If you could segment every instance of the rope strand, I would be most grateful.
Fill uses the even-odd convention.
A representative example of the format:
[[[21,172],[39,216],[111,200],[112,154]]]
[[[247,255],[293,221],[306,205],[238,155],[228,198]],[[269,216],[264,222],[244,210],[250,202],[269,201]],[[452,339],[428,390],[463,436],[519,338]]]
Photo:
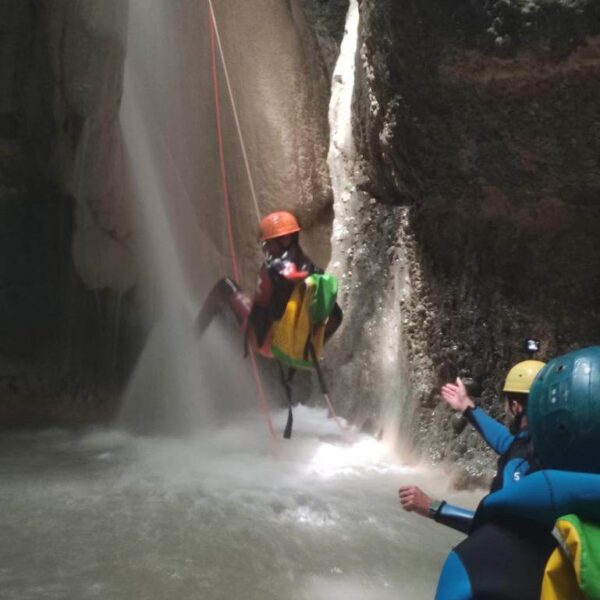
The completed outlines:
[[[217,57],[216,55],[214,22],[211,16],[210,23],[210,36],[213,80],[215,111],[221,177],[223,196],[225,207],[226,224],[230,250],[230,255],[232,263],[234,280],[238,283],[240,282],[240,276],[235,249],[228,188],[226,170],[222,130],[218,76]]]
[[[228,188],[221,119],[217,58],[215,42],[216,30],[212,5],[208,0],[211,7],[210,26],[210,35],[215,109],[221,175],[226,218],[227,230],[229,241],[230,253],[235,281],[239,283],[240,279],[234,241]],[[272,422],[266,397],[256,362],[254,351],[250,347],[250,352],[253,375],[263,411],[268,427],[273,439],[277,438]]]
[[[224,74],[232,109],[239,140],[247,176],[256,216],[257,222],[260,223],[261,217],[261,213],[258,202],[247,153],[240,123],[237,109],[226,63],[214,10],[212,0],[208,0],[211,19],[212,29],[214,33],[219,51]]]

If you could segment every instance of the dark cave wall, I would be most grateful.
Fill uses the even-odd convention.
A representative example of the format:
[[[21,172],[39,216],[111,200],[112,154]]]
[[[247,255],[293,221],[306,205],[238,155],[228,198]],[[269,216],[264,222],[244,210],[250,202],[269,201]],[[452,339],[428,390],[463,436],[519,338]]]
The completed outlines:
[[[121,90],[126,4],[120,3],[3,0],[0,4],[0,302],[0,426],[66,423],[108,418],[113,409],[115,395],[136,352],[136,321],[131,283],[116,271],[102,281],[87,269],[85,246],[94,222],[94,207],[102,206],[79,181],[99,178],[114,182],[114,177],[89,178],[89,157],[97,164],[108,153],[98,138],[113,138]],[[110,251],[98,244],[86,254],[96,254],[98,264],[105,262]],[[103,97],[97,89],[107,90],[106,74],[112,70],[115,83]],[[117,196],[105,187],[100,190],[107,205]],[[113,228],[107,235],[118,238]]]
[[[600,314],[598,310],[600,242],[600,2],[447,2],[432,0],[405,3],[365,0],[361,1],[361,47],[358,84],[355,94],[355,132],[369,178],[362,187],[384,205],[409,206],[411,227],[415,240],[419,284],[404,308],[408,358],[419,394],[413,399],[420,407],[414,439],[435,458],[466,456],[473,471],[477,470],[475,435],[467,433],[457,438],[448,425],[450,413],[441,407],[437,393],[440,383],[467,369],[483,386],[483,404],[499,415],[498,393],[507,368],[524,357],[518,347],[525,336],[539,337],[543,343],[540,359],[577,347],[600,343]]]

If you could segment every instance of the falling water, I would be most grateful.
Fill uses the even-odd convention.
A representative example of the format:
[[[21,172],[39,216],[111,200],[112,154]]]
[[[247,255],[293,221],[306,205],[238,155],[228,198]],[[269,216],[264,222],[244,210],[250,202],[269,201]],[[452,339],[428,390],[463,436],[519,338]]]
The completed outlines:
[[[242,353],[242,345],[226,338],[222,328],[213,327],[201,346],[193,333],[193,320],[201,301],[216,278],[232,273],[220,173],[213,91],[207,3],[194,0],[131,0],[122,115],[126,153],[145,266],[145,288],[152,333],[127,391],[121,422],[130,427],[197,427],[210,423],[225,402],[238,397],[237,408],[257,406]],[[259,194],[260,209],[270,211],[275,201],[303,196],[303,184],[296,163],[307,161],[303,148],[312,146],[309,123],[298,127],[298,113],[304,111],[297,87],[303,80],[299,45],[291,16],[284,3],[261,0],[262,7],[240,1],[215,4],[220,34],[230,67],[232,89],[240,114],[240,127],[247,140],[250,165]],[[256,219],[227,90],[219,72],[226,166],[233,225],[234,243],[245,287],[253,285],[261,254],[255,242]],[[212,385],[218,387],[220,398],[209,392]]]
[[[329,110],[330,138],[328,161],[334,198],[333,248],[330,269],[340,278],[342,294],[347,298],[350,327],[360,323],[353,331],[361,338],[362,351],[367,356],[346,361],[346,372],[368,371],[372,383],[367,394],[357,395],[377,407],[375,411],[380,417],[378,427],[384,440],[407,456],[410,454],[409,431],[412,420],[412,408],[409,397],[400,323],[401,319],[400,299],[406,291],[406,261],[400,260],[402,241],[401,224],[406,217],[406,209],[380,206],[361,189],[359,183],[363,178],[354,139],[352,110],[359,37],[360,12],[357,0],[350,0],[343,41],[333,76],[331,99]],[[384,230],[395,229],[397,246],[386,246]],[[394,269],[382,268],[381,256],[385,251],[390,263],[396,262],[399,266]]]
[[[229,400],[237,394],[229,372],[236,370],[243,374],[240,349],[235,353],[223,335],[223,330],[215,328],[209,333],[210,352],[194,333],[194,319],[206,290],[205,283],[230,269],[220,250],[221,239],[210,232],[225,231],[217,174],[213,108],[211,103],[210,66],[205,30],[199,31],[199,25],[207,23],[207,12],[200,3],[178,1],[170,5],[156,1],[130,2],[130,29],[121,117],[133,200],[139,217],[138,233],[142,241],[141,253],[145,260],[145,287],[151,327],[148,341],[127,391],[120,422],[133,429],[191,430],[213,423],[216,417],[215,395]]]

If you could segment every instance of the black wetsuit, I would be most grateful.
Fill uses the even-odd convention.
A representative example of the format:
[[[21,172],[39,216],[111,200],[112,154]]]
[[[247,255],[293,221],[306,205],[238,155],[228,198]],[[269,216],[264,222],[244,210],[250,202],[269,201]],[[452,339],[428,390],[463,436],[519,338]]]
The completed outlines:
[[[479,510],[475,513],[443,503],[435,520],[470,534],[467,539],[454,548],[443,567],[435,600],[539,600],[543,571],[548,558],[555,546],[555,541],[551,534],[552,525],[538,523],[519,515],[497,515],[487,520],[481,517]],[[503,425],[489,416],[480,408],[466,410],[465,415],[486,441],[499,455],[497,472],[492,484],[488,498],[503,490],[517,488],[525,478],[537,470],[533,457],[532,443],[528,432],[524,430],[515,436]]]

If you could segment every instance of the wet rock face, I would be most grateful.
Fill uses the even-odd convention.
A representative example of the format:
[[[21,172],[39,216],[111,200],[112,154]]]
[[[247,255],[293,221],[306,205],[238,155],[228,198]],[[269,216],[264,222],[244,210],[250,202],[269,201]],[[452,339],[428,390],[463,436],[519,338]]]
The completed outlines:
[[[135,261],[130,241],[131,233],[130,217],[124,182],[124,160],[118,119],[123,83],[123,67],[126,48],[127,24],[127,3],[116,0],[106,2],[88,1],[46,2],[39,16],[46,35],[52,78],[50,89],[52,116],[55,125],[53,166],[61,187],[71,193],[76,202],[73,256],[77,271],[87,288],[127,291],[136,282]]]
[[[116,334],[131,306],[125,295],[135,281],[135,268],[128,244],[129,226],[120,168],[120,142],[117,118],[121,92],[127,5],[119,1],[45,1],[33,3],[10,0],[0,3],[0,244],[2,249],[0,261],[0,363],[1,425],[53,420],[75,421],[107,413],[108,389],[124,376],[119,371],[124,349]]]
[[[303,43],[307,54],[310,58],[326,76],[328,90],[335,63],[338,57],[340,45],[343,36],[345,20],[348,7],[348,0],[292,0],[292,11],[296,18],[297,29],[303,36]],[[310,43],[311,37],[317,45],[311,48]]]
[[[359,149],[367,161],[368,182],[362,186],[382,203],[410,207],[411,225],[418,248],[418,276],[403,315],[409,361],[420,410],[420,424],[415,438],[437,458],[465,456],[475,465],[474,437],[467,433],[457,438],[448,425],[449,413],[439,404],[438,385],[466,369],[482,384],[484,405],[499,415],[498,395],[505,372],[513,363],[525,358],[518,347],[525,336],[539,337],[543,342],[541,358],[600,340],[599,294],[600,238],[600,3],[596,1],[559,2],[513,1],[446,2],[435,0],[400,5],[392,1],[361,1],[361,46],[355,102],[355,130]]]
[[[295,80],[301,84],[301,91],[297,92],[296,106],[284,95],[284,105],[287,112],[288,124],[298,138],[298,156],[296,160],[301,187],[298,191],[291,189],[292,194],[287,198],[277,198],[276,204],[264,210],[278,209],[282,202],[291,202],[291,208],[299,218],[304,230],[303,238],[306,247],[315,261],[324,265],[331,255],[330,239],[332,216],[332,201],[330,179],[326,161],[329,141],[329,129],[327,117],[331,91],[331,79],[344,30],[344,24],[349,0],[289,0],[290,23],[293,28],[293,35],[297,39]],[[287,90],[291,82],[285,82],[280,90]],[[277,28],[277,22],[271,23]]]

